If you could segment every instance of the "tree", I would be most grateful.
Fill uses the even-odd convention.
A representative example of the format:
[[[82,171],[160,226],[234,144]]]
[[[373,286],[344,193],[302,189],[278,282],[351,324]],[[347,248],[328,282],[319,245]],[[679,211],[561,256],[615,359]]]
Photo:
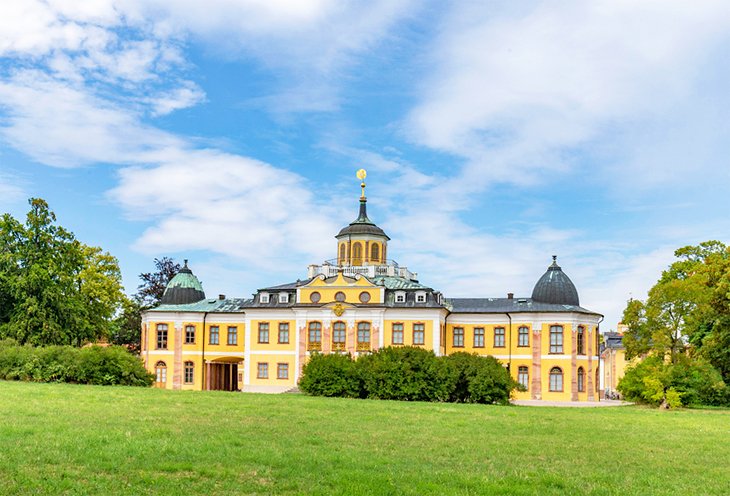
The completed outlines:
[[[179,272],[181,268],[180,264],[168,257],[153,260],[157,271],[139,274],[143,284],[138,286],[138,291],[136,296],[143,308],[150,308],[159,304],[169,281]]]
[[[0,220],[0,329],[0,338],[13,338],[19,342],[36,345],[63,344],[80,345],[109,335],[113,316],[122,298],[121,275],[116,258],[98,248],[87,246],[77,240],[71,232],[56,224],[56,217],[44,200],[32,197],[29,201],[31,208],[23,225],[7,213]]]

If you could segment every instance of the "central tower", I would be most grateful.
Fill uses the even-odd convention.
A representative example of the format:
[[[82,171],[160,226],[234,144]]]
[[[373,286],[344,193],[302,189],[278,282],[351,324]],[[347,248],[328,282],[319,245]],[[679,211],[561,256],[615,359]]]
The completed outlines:
[[[355,220],[341,230],[336,236],[338,244],[337,251],[337,259],[340,266],[382,265],[386,264],[387,254],[387,241],[390,239],[383,230],[373,223],[367,216],[367,199],[365,195],[365,182],[366,172],[363,168],[357,171],[357,177],[361,182],[361,195],[359,201],[359,215]]]

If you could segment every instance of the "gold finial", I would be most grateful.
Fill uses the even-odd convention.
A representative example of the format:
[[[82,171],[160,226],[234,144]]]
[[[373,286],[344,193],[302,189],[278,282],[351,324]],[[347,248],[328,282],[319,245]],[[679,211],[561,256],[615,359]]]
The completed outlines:
[[[365,196],[365,185],[366,187],[364,180],[365,179],[367,174],[365,169],[359,169],[357,172],[357,178],[361,180],[361,186],[362,190],[361,197],[364,198]]]

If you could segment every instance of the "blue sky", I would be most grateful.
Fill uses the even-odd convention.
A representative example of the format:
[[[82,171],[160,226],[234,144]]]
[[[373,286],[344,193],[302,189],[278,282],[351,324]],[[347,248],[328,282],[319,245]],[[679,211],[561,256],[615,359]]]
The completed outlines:
[[[614,328],[628,297],[642,298],[679,247],[709,239],[729,240],[730,6],[725,1],[681,1],[454,2],[374,1],[155,0],[28,0],[0,3],[0,209],[23,217],[29,196],[46,198],[62,223],[86,243],[102,246],[119,258],[127,290],[134,293],[139,272],[151,270],[154,257],[189,258],[207,293],[247,296],[257,288],[306,277],[306,265],[335,257],[334,233],[356,217],[358,189],[355,170],[366,167],[370,216],[393,238],[388,254],[448,296],[528,295],[554,254],[578,288],[582,305],[607,315],[604,329]]]

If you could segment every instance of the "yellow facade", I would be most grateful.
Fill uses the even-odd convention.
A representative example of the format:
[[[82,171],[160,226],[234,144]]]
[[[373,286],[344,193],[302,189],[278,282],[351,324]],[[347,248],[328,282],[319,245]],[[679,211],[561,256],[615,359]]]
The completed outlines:
[[[143,358],[148,369],[155,374],[158,362],[165,362],[167,378],[158,385],[169,389],[217,389],[276,392],[294,388],[311,353],[350,353],[356,356],[387,346],[418,346],[440,355],[464,352],[496,357],[509,369],[512,376],[526,386],[526,391],[516,393],[515,398],[563,401],[592,401],[598,399],[599,372],[598,329],[602,316],[578,306],[577,290],[555,261],[534,287],[532,298],[464,298],[446,299],[439,292],[420,283],[414,273],[387,258],[389,237],[367,217],[364,182],[358,218],[336,234],[336,257],[321,265],[309,265],[307,279],[258,290],[252,299],[205,299],[200,283],[186,266],[169,284],[161,306],[145,312],[143,319]]]

